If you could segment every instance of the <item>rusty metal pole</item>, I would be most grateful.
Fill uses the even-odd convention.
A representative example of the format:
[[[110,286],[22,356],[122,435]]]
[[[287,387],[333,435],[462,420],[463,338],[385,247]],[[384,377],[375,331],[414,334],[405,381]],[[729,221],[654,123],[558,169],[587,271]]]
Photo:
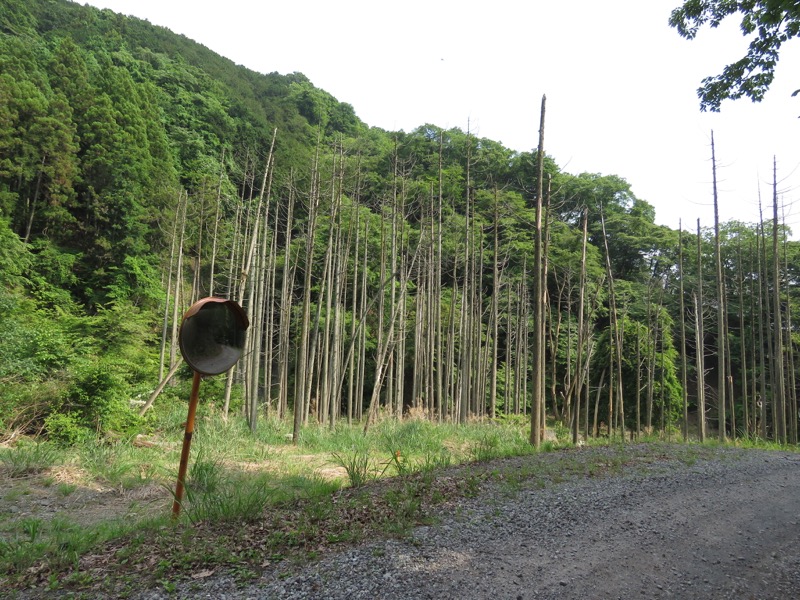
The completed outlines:
[[[199,395],[199,390],[201,375],[198,371],[194,371],[192,387],[190,396],[188,414],[185,429],[184,437],[174,501],[172,509],[172,518],[177,519],[180,513],[191,443],[194,428],[195,416]]]

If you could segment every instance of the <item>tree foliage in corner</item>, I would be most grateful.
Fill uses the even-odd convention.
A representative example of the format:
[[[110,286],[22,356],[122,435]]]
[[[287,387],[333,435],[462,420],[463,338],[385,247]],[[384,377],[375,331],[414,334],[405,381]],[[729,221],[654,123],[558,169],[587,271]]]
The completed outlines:
[[[773,81],[775,68],[779,58],[779,51],[784,43],[800,35],[800,4],[793,0],[686,0],[682,6],[673,10],[668,23],[687,39],[694,39],[700,28],[706,25],[715,28],[727,17],[738,14],[742,17],[740,28],[744,36],[753,36],[745,56],[725,67],[721,74],[704,79],[698,93],[701,103],[701,110],[719,112],[722,101],[726,99],[737,99],[745,96],[756,102],[761,100]]]

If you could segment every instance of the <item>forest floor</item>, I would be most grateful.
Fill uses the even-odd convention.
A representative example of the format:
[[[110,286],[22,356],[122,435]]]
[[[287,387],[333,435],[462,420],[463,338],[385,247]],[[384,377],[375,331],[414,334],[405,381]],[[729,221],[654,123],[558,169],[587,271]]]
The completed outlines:
[[[784,599],[800,595],[800,549],[795,542],[800,532],[800,453],[674,444],[636,444],[564,450],[448,468],[422,483],[418,476],[374,481],[363,488],[338,491],[333,503],[364,530],[354,543],[318,543],[312,550],[231,570],[219,564],[196,565],[164,581],[126,564],[113,565],[118,543],[82,562],[82,569],[113,573],[101,583],[80,589],[35,587],[16,591],[20,598],[52,597],[76,592],[85,598],[126,597],[148,600],[164,598],[460,598],[735,598]],[[88,524],[115,518],[162,514],[171,501],[171,491],[164,485],[142,486],[129,491],[88,486],[80,473],[54,472],[10,481],[0,501],[0,516],[17,519],[62,517]],[[377,510],[399,511],[413,512],[414,527],[393,532],[375,516]],[[263,520],[237,530],[237,537],[266,535]],[[200,546],[211,533],[201,528],[192,532]],[[318,524],[327,534],[344,521],[334,521],[334,527]],[[114,587],[114,571],[126,588]],[[156,543],[150,549],[157,559],[162,551]]]
[[[0,514],[5,525],[12,526],[14,521],[35,519],[46,521],[63,518],[79,525],[86,526],[121,519],[142,519],[163,512],[171,497],[171,491],[164,484],[151,482],[134,488],[116,487],[99,482],[79,469],[66,466],[55,466],[42,472],[22,477],[5,479],[0,497]]]

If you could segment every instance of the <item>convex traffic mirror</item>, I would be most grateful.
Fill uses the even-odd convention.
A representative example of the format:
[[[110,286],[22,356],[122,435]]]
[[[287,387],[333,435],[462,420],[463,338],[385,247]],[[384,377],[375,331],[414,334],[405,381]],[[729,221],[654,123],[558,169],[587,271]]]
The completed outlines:
[[[183,358],[193,370],[203,375],[215,375],[223,373],[230,369],[240,358],[244,349],[245,333],[249,324],[246,314],[236,302],[220,298],[209,297],[196,302],[184,315],[179,334],[179,344]]]

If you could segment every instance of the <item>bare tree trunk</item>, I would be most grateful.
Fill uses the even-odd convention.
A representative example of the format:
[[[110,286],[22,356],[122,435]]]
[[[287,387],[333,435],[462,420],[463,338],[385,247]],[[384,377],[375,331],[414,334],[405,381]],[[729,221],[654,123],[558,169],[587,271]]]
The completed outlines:
[[[170,350],[170,359],[169,363],[171,368],[177,362],[178,340],[179,314],[182,298],[181,292],[182,288],[183,258],[183,246],[185,237],[186,217],[186,211],[188,200],[188,194],[187,198],[183,205],[183,209],[179,218],[181,223],[180,227],[181,231],[178,248],[178,259],[175,277],[175,300],[173,306],[172,331]]]
[[[225,151],[223,147],[220,170],[215,207],[215,213],[212,240],[212,251],[210,261],[210,268],[208,296],[214,296],[214,286],[215,266],[218,243],[218,228],[220,220],[221,194],[223,178],[224,178]]]
[[[550,312],[550,302],[547,283],[549,267],[550,221],[550,203],[552,178],[548,173],[547,178],[547,186],[544,200],[543,229],[543,241],[542,262],[540,278],[543,305],[542,326],[540,333],[540,338],[542,351],[539,356],[539,368],[542,374],[542,401],[540,405],[540,420],[541,434],[542,438],[546,427],[546,399],[545,395],[546,369],[546,328],[549,321],[548,316]],[[525,346],[526,356],[529,347],[526,342]],[[555,371],[550,375],[555,379]]]
[[[247,416],[251,429],[255,426],[252,414],[256,412],[258,379],[257,372],[259,364],[258,357],[260,350],[261,324],[261,315],[258,311],[257,298],[261,291],[259,284],[260,270],[256,265],[256,278],[250,276],[254,262],[258,265],[259,259],[257,252],[261,238],[261,212],[267,190],[267,183],[271,181],[270,177],[275,138],[278,131],[274,129],[271,147],[265,163],[264,172],[256,208],[254,213],[252,230],[250,234],[247,253],[242,256],[242,266],[237,297],[238,302],[246,310],[248,319],[254,325],[245,342],[245,354],[250,358],[239,367],[244,371],[245,393],[245,400],[243,404],[243,411]],[[226,389],[225,404],[225,411],[227,411],[230,390]],[[229,373],[228,386],[232,385],[233,369]],[[265,237],[268,212],[267,208],[264,219]],[[249,291],[249,300],[246,304],[244,300]]]
[[[356,331],[356,335],[352,339],[349,347],[346,353],[343,353],[344,358],[341,364],[348,363],[357,345],[363,353],[363,343],[361,339],[361,334],[365,329],[365,319],[378,299],[384,294],[386,286],[394,280],[398,276],[402,275],[401,280],[407,283],[407,274],[389,274],[386,280],[381,283],[375,296],[368,304],[364,303],[361,311],[362,317],[359,321]],[[341,394],[341,391],[344,385],[345,375],[343,372],[337,382],[334,393],[338,398]],[[372,401],[370,404],[370,411],[374,410],[377,411],[377,407]],[[373,388],[373,393],[372,400],[376,400],[375,388]],[[377,353],[385,358],[385,351]],[[413,258],[411,267],[408,272],[410,273],[413,267]],[[366,298],[366,292],[364,291],[362,298]],[[363,373],[359,373],[359,377],[363,379]],[[376,382],[378,389],[381,387],[376,380]],[[368,422],[365,426],[365,431],[369,424]],[[392,317],[396,319],[396,312]],[[356,417],[360,418],[360,414]]]
[[[520,403],[524,415],[528,406],[528,388],[530,357],[529,351],[530,345],[529,311],[530,301],[527,283],[523,283],[522,292],[520,327],[519,340],[520,338],[520,345],[519,360],[517,372],[519,377],[517,387],[521,396]],[[523,282],[525,282],[526,276],[523,272]]]
[[[705,355],[703,307],[703,285],[701,239],[701,232],[700,221],[698,218],[697,223],[697,264],[698,280],[695,298],[696,337],[697,385],[698,425],[698,433],[700,442],[704,442],[706,435],[705,402]]]
[[[316,398],[317,421],[324,422],[323,418],[327,411],[327,398],[322,397],[320,389],[324,376],[323,369],[324,365],[321,356],[324,350],[319,345],[319,335],[322,316],[323,295],[326,299],[326,307],[331,287],[332,272],[334,226],[332,225],[329,230],[328,245],[323,262],[323,277],[321,282],[313,328],[311,332],[309,358],[307,369],[308,377],[316,383],[316,393],[312,392],[312,385],[307,385],[306,390],[304,423],[308,421],[313,398]],[[331,214],[331,224],[335,223],[335,215]],[[338,210],[332,207],[332,211]]]
[[[714,138],[712,130],[711,136],[714,215],[714,233],[716,272],[717,327],[718,383],[718,426],[719,440],[723,443],[726,439],[726,373],[727,359],[726,328],[726,299],[724,293],[724,285],[720,245],[718,199],[716,173],[716,164]]]
[[[341,235],[339,235],[336,244],[338,249],[334,263],[333,281],[332,286],[335,292],[332,337],[328,371],[326,380],[330,390],[327,394],[329,409],[329,424],[331,428],[335,427],[341,408],[341,396],[335,382],[340,378],[344,378],[345,374],[341,369],[342,319],[342,312],[344,289],[342,271],[346,268],[347,256],[349,252],[349,247],[344,249],[342,244]],[[336,228],[341,231],[341,224]],[[327,320],[331,320],[329,315]]]
[[[292,261],[291,242],[291,233],[293,225],[293,213],[295,197],[295,192],[293,184],[289,191],[285,231],[284,260],[282,280],[280,321],[278,345],[279,349],[278,358],[279,367],[278,416],[282,420],[288,411],[288,388],[290,353],[290,330],[293,298],[292,285],[294,278],[294,269],[291,265]]]
[[[360,421],[363,416],[363,407],[366,372],[366,329],[362,327],[360,332],[358,341],[359,347],[359,371],[357,388],[358,392],[358,399],[356,419]],[[368,268],[368,254],[369,222],[368,219],[365,223],[364,240],[364,253],[362,269],[362,284],[360,322],[364,322],[368,313],[367,294]],[[378,293],[382,296],[383,292],[383,287]]]
[[[469,405],[471,381],[471,372],[469,366],[469,359],[471,351],[469,338],[472,288],[471,281],[471,236],[470,219],[472,218],[470,169],[471,155],[471,138],[468,127],[467,137],[466,184],[464,238],[464,276],[461,299],[461,310],[459,320],[459,359],[458,370],[459,384],[456,402],[458,409],[458,422],[462,424],[466,423],[469,413]]]
[[[492,283],[493,288],[491,314],[492,327],[491,340],[492,348],[490,382],[489,415],[490,419],[495,419],[496,415],[497,387],[498,361],[499,310],[499,296],[501,289],[499,274],[499,220],[498,191],[495,186],[494,195],[494,253]]]
[[[487,404],[490,351],[492,325],[489,321],[490,317],[484,305],[482,289],[484,289],[484,264],[486,252],[484,235],[481,227],[478,227],[478,239],[480,250],[477,265],[477,283],[474,287],[475,306],[474,317],[474,328],[475,350],[474,354],[476,373],[476,384],[474,393],[476,414],[479,418],[484,419],[488,412]],[[487,320],[484,327],[484,316],[486,312]]]
[[[648,389],[646,403],[646,430],[648,434],[652,434],[653,426],[654,384],[656,349],[659,333],[659,320],[657,314],[652,308],[651,290],[648,288],[648,313],[649,327],[651,335],[647,355],[647,360],[648,366],[647,371]]]
[[[251,431],[255,432],[259,413],[258,407],[261,358],[261,350],[264,337],[264,320],[266,285],[265,276],[267,260],[267,250],[270,245],[269,236],[269,224],[273,161],[275,134],[267,160],[256,212],[256,222],[244,273],[250,273],[251,264],[255,263],[255,277],[249,277],[250,300],[247,304],[247,314],[252,327],[247,339],[250,351],[249,359],[245,364],[247,368],[245,389],[248,420]],[[264,205],[263,224],[260,228],[258,222],[260,218],[259,208]],[[257,249],[261,252],[256,254]]]
[[[414,408],[423,411],[427,418],[432,420],[434,416],[433,407],[434,392],[433,387],[434,376],[433,349],[434,340],[433,317],[434,307],[432,289],[433,291],[434,249],[433,193],[431,188],[428,207],[428,214],[423,214],[421,221],[421,235],[426,237],[426,251],[424,264],[420,270],[420,289],[416,298],[415,341],[415,366],[414,387],[411,395]]]
[[[665,364],[666,338],[666,324],[662,324],[661,328],[662,332],[661,339],[660,370],[660,396],[661,418],[661,428],[662,436],[666,433],[667,440],[670,440],[670,418],[667,403],[666,405],[665,377]],[[662,286],[660,301],[659,314],[662,314],[663,308],[663,288]]]
[[[139,411],[139,416],[142,417],[151,407],[154,402],[175,374],[182,363],[178,360],[171,368],[169,372],[163,377],[146,402]]]
[[[507,340],[505,374],[505,414],[527,415],[526,407],[521,405],[522,401],[521,382],[524,376],[521,372],[526,368],[522,363],[524,359],[523,348],[525,341],[525,329],[522,322],[523,316],[523,284],[516,283],[513,291],[509,285],[507,304]]]
[[[275,353],[275,303],[277,272],[277,247],[280,225],[279,212],[276,206],[273,232],[267,267],[266,297],[265,301],[266,321],[264,359],[264,376],[263,383],[265,416],[269,418],[272,407],[273,372]]]
[[[413,346],[416,350],[414,354],[412,367],[413,373],[411,397],[413,410],[423,409],[428,414],[425,398],[429,397],[427,392],[428,358],[428,339],[425,335],[429,303],[428,303],[430,275],[429,270],[429,256],[425,256],[424,273],[420,273],[420,278],[414,303]],[[421,237],[425,236],[424,229],[421,233]]]
[[[385,328],[386,299],[382,293],[378,299],[376,333],[377,348],[383,347],[384,339],[388,333]],[[387,281],[387,250],[386,235],[384,219],[382,219],[380,226],[380,237],[381,241],[380,254],[380,277],[381,281]],[[394,280],[389,278],[390,283],[394,289],[395,284]],[[378,389],[379,393],[382,388],[382,381],[381,385]],[[376,364],[376,370],[380,367]],[[383,370],[382,364],[380,369]]]
[[[396,419],[401,420],[403,414],[405,362],[405,358],[407,342],[407,312],[405,304],[406,298],[406,293],[403,289],[398,300],[400,303],[394,347],[393,351],[394,355],[395,394],[394,415]],[[405,272],[407,256],[407,250],[403,233],[403,224],[406,218],[405,211],[406,187],[405,174],[401,179],[401,192],[398,200],[399,205],[395,205],[393,213],[397,215],[393,220],[393,245],[397,256],[395,263],[399,260],[399,268],[401,272]],[[397,266],[392,271],[396,272]],[[422,243],[421,237],[418,243]]]
[[[588,440],[590,432],[589,425],[590,401],[591,389],[589,374],[590,365],[595,343],[590,339],[587,344],[587,354],[585,364],[585,371],[584,375],[585,380],[584,393],[584,404],[585,408],[584,413],[584,421],[583,428],[584,440]]]
[[[534,233],[535,241],[534,252],[534,284],[533,288],[534,300],[533,307],[534,315],[534,344],[532,350],[532,361],[535,367],[533,378],[531,410],[531,427],[530,442],[537,450],[541,444],[542,432],[541,411],[544,401],[545,373],[539,368],[544,362],[544,349],[543,345],[544,331],[544,318],[545,306],[544,302],[543,257],[543,241],[542,237],[544,176],[544,132],[546,97],[542,96],[537,161],[536,219]]]
[[[352,305],[352,314],[350,335],[351,343],[354,343],[356,339],[356,325],[358,310],[359,293],[358,295],[359,285],[358,279],[359,273],[360,233],[360,218],[359,205],[354,202],[355,224],[356,233],[355,242],[355,252],[353,264],[353,282]],[[355,383],[357,379],[355,355],[353,352],[349,357],[347,401],[347,421],[348,425],[352,425],[353,419],[354,395]]]
[[[681,374],[683,405],[683,436],[684,442],[688,442],[689,436],[688,407],[688,394],[687,383],[688,379],[687,370],[688,372],[686,353],[686,338],[684,284],[683,263],[683,233],[682,224],[679,220],[679,263],[678,267],[679,287],[679,295],[680,299],[679,308],[680,333],[681,345],[680,351],[681,361]]]
[[[338,250],[340,239],[339,205],[340,197],[337,191],[337,184],[336,165],[334,160],[332,179],[331,183],[332,187],[331,212],[329,224],[328,243],[325,258],[325,281],[327,285],[324,286],[325,310],[325,329],[322,340],[318,380],[323,390],[318,395],[319,419],[322,424],[327,424],[332,410],[331,388],[332,350],[331,346],[332,334],[333,294],[335,290],[336,282],[335,273],[339,255]],[[322,303],[320,298],[318,305],[318,316],[320,315]]]
[[[776,408],[778,425],[777,438],[779,442],[785,444],[787,440],[786,415],[786,397],[785,387],[782,312],[780,297],[781,286],[780,281],[778,243],[779,226],[778,219],[777,179],[776,160],[774,158],[773,163],[773,247],[772,268],[773,293],[774,343],[774,359]]]
[[[574,350],[573,341],[573,328],[572,299],[574,291],[572,283],[572,269],[570,265],[567,271],[566,280],[566,297],[565,301],[566,307],[567,338],[566,361],[562,383],[562,390],[560,393],[562,397],[562,422],[572,429],[572,411],[574,407],[571,396],[573,388],[572,379],[572,359]]]
[[[749,432],[749,423],[750,419],[749,410],[747,364],[747,328],[745,327],[744,292],[743,262],[740,239],[737,243],[737,252],[738,256],[737,265],[738,292],[739,306],[739,321],[741,364],[741,398],[743,413],[743,429],[746,437]]]
[[[334,428],[341,413],[341,388],[336,383],[340,380],[344,380],[346,373],[342,359],[343,331],[344,326],[342,317],[346,303],[346,275],[348,259],[352,243],[352,234],[353,222],[349,223],[346,240],[343,240],[341,203],[344,190],[344,175],[345,171],[344,150],[341,144],[339,148],[340,158],[339,180],[336,193],[337,215],[338,224],[333,277],[333,288],[335,292],[334,305],[332,348],[328,376],[330,390],[329,397],[329,425]]]
[[[260,252],[261,249],[266,247],[266,240],[262,238],[257,242],[256,251],[256,257],[253,263],[254,275],[248,281],[249,293],[245,304],[250,328],[245,344],[244,360],[242,364],[245,380],[245,400],[243,408],[251,432],[255,432],[258,414],[258,396],[260,359],[263,330],[262,322],[263,314],[262,294],[264,269],[262,263],[263,256],[267,251]]]
[[[614,413],[614,405],[613,401],[615,393],[616,373],[614,362],[616,342],[616,336],[612,330],[613,318],[608,329],[609,337],[608,370],[609,375],[608,398],[607,425],[607,434],[609,439],[613,436]]]
[[[448,328],[445,355],[444,366],[446,375],[444,399],[444,408],[447,418],[451,418],[456,410],[454,399],[454,376],[452,367],[455,357],[455,303],[458,296],[458,285],[456,275],[456,261],[454,260],[451,297],[452,298],[448,317]]]
[[[558,391],[558,379],[556,375],[558,366],[558,346],[563,325],[562,308],[563,299],[567,285],[566,276],[563,282],[559,282],[557,272],[555,276],[557,291],[556,311],[549,310],[548,327],[546,328],[550,349],[550,369],[551,373],[550,384],[550,393],[553,411],[553,415],[556,421],[561,421],[562,415],[557,403]],[[565,405],[564,412],[569,415],[569,409]],[[569,297],[564,303],[569,304]],[[569,331],[569,322],[567,322],[567,328]],[[566,353],[569,354],[569,348]]]
[[[642,364],[641,351],[641,337],[639,329],[637,327],[636,344],[636,435],[637,440],[641,434],[641,391],[642,387],[641,382],[641,368]]]
[[[250,236],[250,215],[252,207],[255,173],[250,171],[249,155],[245,160],[244,177],[241,194],[238,202],[235,229],[231,246],[227,298],[233,298],[240,301],[240,289],[243,289],[244,267],[244,241]],[[236,376],[238,367],[238,362],[227,372],[223,406],[223,420],[227,422],[234,380]],[[245,209],[245,196],[249,189],[249,195]]]
[[[195,257],[192,262],[192,284],[189,305],[193,305],[201,296],[201,285],[200,276],[202,265],[202,255],[203,235],[205,227],[205,205],[206,201],[205,194],[205,180],[200,193],[199,202],[200,208],[198,231],[198,238]]]
[[[728,410],[731,434],[731,438],[734,442],[736,438],[736,426],[735,403],[733,378],[732,369],[732,353],[731,344],[730,327],[727,317],[725,323],[725,332],[726,354],[727,359],[726,366],[726,382],[727,386],[726,395],[729,401]],[[726,312],[728,305],[728,298],[727,285],[723,279],[723,292],[725,296]]]
[[[770,369],[761,372],[769,373],[770,410],[771,434],[771,439],[775,441],[779,439],[778,431],[776,395],[775,370],[775,355],[774,334],[772,324],[772,314],[769,282],[771,269],[767,257],[765,224],[762,216],[760,220],[761,226],[761,245],[759,257],[761,262],[760,269],[760,280],[762,280],[762,290],[761,295],[764,324],[766,331],[767,363]],[[765,391],[763,399],[763,409],[766,413],[767,396]],[[759,200],[759,209],[761,214],[761,206]]]
[[[586,287],[587,283],[586,262],[586,257],[588,237],[588,208],[584,207],[583,212],[583,232],[581,256],[581,267],[579,289],[578,332],[575,383],[575,398],[573,440],[573,444],[578,444],[578,438],[581,402],[580,401],[582,388],[584,380],[584,366],[583,348],[588,342],[587,332],[588,328],[585,306]],[[587,403],[585,409],[587,416],[590,409]],[[585,360],[588,364],[588,356]]]
[[[791,284],[788,275],[785,277],[786,293],[786,300],[785,313],[786,323],[785,328],[787,332],[787,353],[789,399],[787,413],[789,442],[796,445],[798,440],[797,398],[795,372],[794,351],[793,349],[794,345],[791,334],[792,330],[791,304]],[[784,234],[783,243],[784,266],[786,274],[789,274],[789,265],[787,251],[788,242]],[[785,215],[782,220],[785,226]]]
[[[164,378],[164,363],[166,352],[166,344],[167,332],[169,324],[169,314],[172,297],[172,281],[176,244],[178,222],[180,221],[180,215],[182,208],[182,200],[183,194],[181,190],[179,194],[175,218],[173,222],[169,264],[167,279],[167,289],[163,317],[161,343],[159,361],[159,382]]]
[[[761,419],[759,408],[761,402],[759,394],[759,383],[763,383],[763,373],[759,372],[757,357],[759,354],[763,359],[763,349],[759,352],[756,347],[757,339],[754,329],[750,331],[750,367],[751,371],[750,410],[751,419],[749,433],[753,436],[759,436]],[[760,329],[760,315],[756,317],[756,299],[758,295],[755,289],[755,280],[759,279],[759,287],[761,276],[755,265],[757,250],[754,250],[752,242],[749,243],[749,271],[751,275],[749,279],[749,308],[751,328],[756,327],[763,343],[763,333]],[[759,225],[756,229],[756,241],[758,238]]]
[[[442,423],[446,407],[444,377],[445,368],[444,355],[445,342],[443,338],[442,315],[442,276],[443,272],[442,261],[442,244],[443,240],[442,225],[443,181],[443,170],[442,166],[443,156],[443,132],[440,131],[438,161],[438,186],[436,223],[437,227],[436,240],[437,245],[434,276],[435,286],[432,290],[432,294],[435,305],[434,317],[436,330],[436,338],[434,346],[436,353],[435,359],[436,367],[436,397],[438,422]]]

